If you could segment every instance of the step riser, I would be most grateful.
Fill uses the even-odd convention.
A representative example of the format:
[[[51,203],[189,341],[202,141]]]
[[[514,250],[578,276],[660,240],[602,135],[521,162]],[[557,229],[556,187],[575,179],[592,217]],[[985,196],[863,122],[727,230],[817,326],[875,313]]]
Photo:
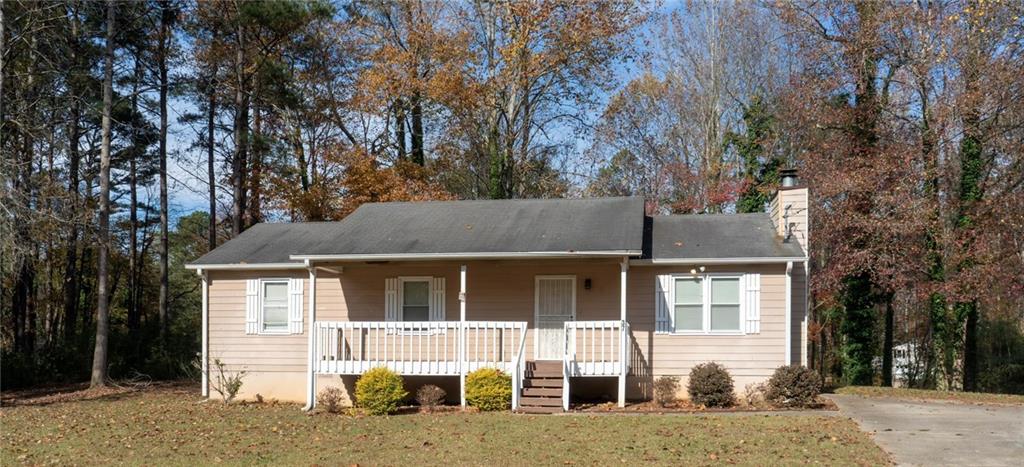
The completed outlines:
[[[522,396],[527,397],[562,397],[562,388],[549,388],[531,387],[527,387],[522,389]]]
[[[563,387],[563,379],[528,378],[523,380],[523,387],[550,387],[559,388]]]
[[[532,397],[522,397],[519,402],[521,406],[526,407],[540,406],[547,407],[559,407],[563,404],[560,398]]]
[[[515,411],[518,413],[531,414],[549,414],[560,413],[564,411],[560,407],[521,407]]]

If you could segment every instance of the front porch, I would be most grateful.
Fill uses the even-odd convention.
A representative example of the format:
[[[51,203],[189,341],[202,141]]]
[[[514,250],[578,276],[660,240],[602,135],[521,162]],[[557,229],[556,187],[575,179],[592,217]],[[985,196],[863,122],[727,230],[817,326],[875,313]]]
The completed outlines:
[[[309,264],[309,309],[318,311],[317,300],[341,301],[346,314],[331,313],[319,320],[314,312],[310,317],[307,407],[315,406],[316,375],[359,375],[372,368],[384,366],[404,376],[459,377],[460,403],[465,406],[465,375],[484,366],[500,369],[512,377],[513,410],[539,407],[547,411],[570,408],[570,378],[587,377],[616,378],[618,405],[625,404],[625,381],[630,369],[630,344],[629,325],[625,318],[626,261],[560,260],[545,263],[512,261],[460,264],[428,262],[380,265],[324,266]],[[424,304],[408,299],[416,291],[404,284],[416,280],[429,285]],[[375,296],[385,298],[378,309],[370,299]],[[446,294],[446,282],[459,287]],[[328,289],[318,295],[317,282]],[[467,319],[467,315],[499,319]],[[615,314],[621,319],[596,319]],[[457,307],[459,320],[450,319]],[[325,270],[329,279],[317,278]],[[467,282],[475,287],[467,293]]]
[[[477,369],[487,367],[500,369],[512,377],[512,409],[520,410],[523,398],[539,407],[552,406],[550,398],[556,397],[562,410],[568,410],[570,405],[570,377],[617,377],[623,382],[630,369],[629,323],[621,320],[566,321],[562,329],[562,355],[560,361],[526,361],[526,345],[530,331],[525,321],[451,321],[402,322],[372,321],[361,322],[339,321],[316,321],[314,328],[315,347],[313,373],[319,375],[359,375],[374,367],[386,367],[404,376],[460,376],[460,402],[465,405],[465,375]],[[624,402],[624,394],[619,393],[620,404]]]

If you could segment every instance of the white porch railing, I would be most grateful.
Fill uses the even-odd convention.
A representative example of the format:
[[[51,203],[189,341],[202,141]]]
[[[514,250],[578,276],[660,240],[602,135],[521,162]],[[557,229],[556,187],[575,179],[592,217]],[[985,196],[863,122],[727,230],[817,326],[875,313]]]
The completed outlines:
[[[370,369],[383,366],[403,375],[459,375],[463,368],[468,372],[484,367],[494,367],[513,375],[514,385],[519,383],[523,358],[522,351],[527,329],[525,322],[483,321],[377,322],[319,321],[315,323],[316,335],[315,372],[321,374],[361,374]],[[465,345],[465,351],[460,353],[460,345]]]
[[[565,326],[565,353],[564,357],[566,376],[618,376],[629,371],[630,352],[629,335],[629,323],[621,320],[608,320],[604,321],[566,321]]]

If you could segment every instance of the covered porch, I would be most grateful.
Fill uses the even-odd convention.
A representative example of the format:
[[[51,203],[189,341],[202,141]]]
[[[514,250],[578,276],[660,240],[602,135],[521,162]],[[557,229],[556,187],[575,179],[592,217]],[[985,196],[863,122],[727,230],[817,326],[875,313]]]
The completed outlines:
[[[566,410],[570,407],[570,378],[600,377],[617,379],[619,405],[625,404],[625,383],[630,361],[630,340],[625,291],[628,268],[627,258],[565,258],[535,260],[429,261],[342,264],[305,261],[309,272],[309,305],[312,330],[309,334],[308,407],[315,406],[317,375],[359,375],[373,367],[386,367],[404,376],[458,377],[460,403],[465,406],[465,375],[483,366],[497,368],[512,376],[513,410],[536,405]],[[420,280],[430,285],[426,301],[415,283]]]

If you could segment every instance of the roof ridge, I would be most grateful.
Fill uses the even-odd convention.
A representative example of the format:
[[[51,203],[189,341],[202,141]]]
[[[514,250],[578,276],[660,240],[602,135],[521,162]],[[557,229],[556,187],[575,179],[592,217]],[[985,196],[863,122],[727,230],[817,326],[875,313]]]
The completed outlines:
[[[474,202],[485,203],[516,202],[535,202],[558,201],[575,201],[620,200],[643,199],[639,196],[611,196],[607,197],[561,197],[539,198],[520,198],[498,199],[466,199],[444,200],[395,201],[383,201],[367,202],[360,205],[360,207],[367,205],[385,205],[408,204],[443,204],[466,203]]]

